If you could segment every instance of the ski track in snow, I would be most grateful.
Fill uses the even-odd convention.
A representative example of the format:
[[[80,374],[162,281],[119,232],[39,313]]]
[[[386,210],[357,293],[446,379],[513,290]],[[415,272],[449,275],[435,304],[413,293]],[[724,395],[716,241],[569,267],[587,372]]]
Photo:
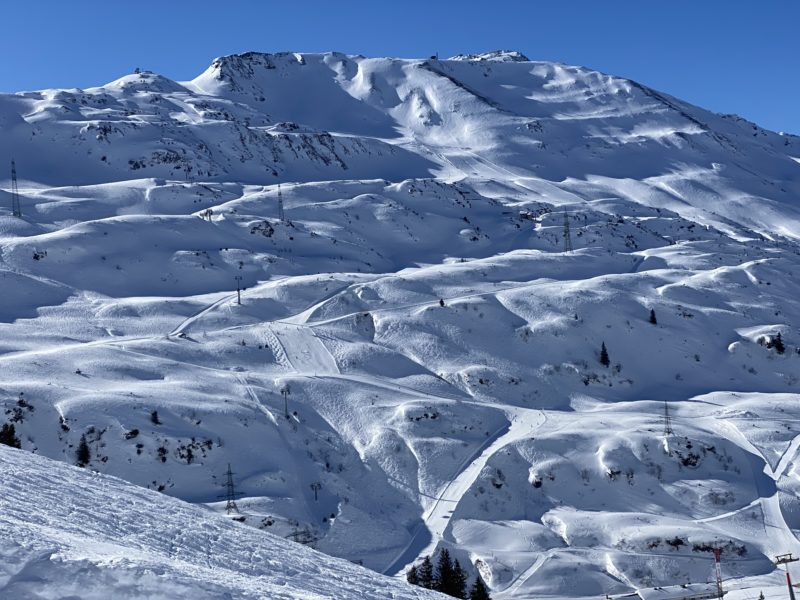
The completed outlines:
[[[226,295],[197,312],[197,313],[186,319],[167,335],[176,336],[184,332],[194,324],[208,314],[220,307],[236,300],[238,294],[234,294],[230,295]]]
[[[288,360],[295,372],[302,374],[336,374],[340,372],[334,358],[327,349],[324,344],[316,335],[312,329],[301,325],[286,325],[275,322],[269,325],[270,331],[278,340]]]

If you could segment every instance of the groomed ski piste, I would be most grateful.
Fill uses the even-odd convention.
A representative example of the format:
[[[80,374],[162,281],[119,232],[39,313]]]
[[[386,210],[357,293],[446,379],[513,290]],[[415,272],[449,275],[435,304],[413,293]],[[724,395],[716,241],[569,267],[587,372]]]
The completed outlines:
[[[143,497],[223,526],[225,471],[233,465],[243,523],[224,523],[246,540],[285,538],[399,579],[413,563],[445,546],[500,599],[613,597],[714,580],[713,547],[720,547],[728,599],[785,595],[775,555],[800,552],[798,487],[800,268],[800,138],[765,130],[736,116],[714,114],[630,81],[577,67],[528,60],[517,52],[499,52],[442,60],[382,59],[339,54],[253,53],[219,58],[193,82],[176,82],[144,70],[98,88],[0,94],[0,165],[16,160],[23,217],[11,216],[10,182],[0,187],[0,423],[12,423],[24,451],[73,465],[82,435],[92,455],[85,469],[156,491]],[[41,478],[51,469],[64,481],[112,480],[30,456]],[[124,506],[97,501],[92,515],[119,515]],[[8,451],[2,456],[8,468],[29,455]],[[113,569],[112,561],[95,561],[90,569]],[[609,365],[600,364],[601,344],[608,349]]]

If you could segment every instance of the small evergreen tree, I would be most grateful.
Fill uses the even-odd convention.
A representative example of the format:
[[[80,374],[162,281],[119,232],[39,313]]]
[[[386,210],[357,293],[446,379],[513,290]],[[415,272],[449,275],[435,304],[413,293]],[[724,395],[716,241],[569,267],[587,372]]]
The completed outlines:
[[[610,360],[606,346],[604,341],[601,346],[600,359],[600,363],[607,368],[610,364]]]
[[[434,589],[445,594],[453,596],[455,589],[454,569],[450,554],[448,549],[443,548],[440,553],[437,565]]]
[[[16,435],[15,427],[13,423],[5,423],[0,430],[0,443],[15,448],[21,448],[21,444],[19,439]]]
[[[481,577],[478,573],[474,582],[470,590],[469,600],[492,600],[485,585]]]
[[[410,569],[407,571],[406,578],[408,583],[412,585],[420,585],[419,577],[416,565],[412,565]]]
[[[429,556],[426,556],[417,572],[420,586],[427,589],[434,589],[435,580],[434,579],[434,570],[433,565]]]
[[[159,418],[159,416],[157,410],[153,410],[151,414],[151,419],[152,423],[156,425],[160,425],[162,423]]]
[[[654,309],[650,310],[649,322],[654,325],[656,325],[657,324],[657,320],[656,315]]]
[[[467,573],[462,568],[457,558],[454,562],[453,571],[453,589],[451,595],[455,597],[463,600],[467,598],[466,586],[467,580]]]
[[[763,592],[764,591],[760,591],[760,593],[758,599],[759,600],[765,600],[765,598]]]
[[[782,340],[781,332],[778,332],[776,336],[772,339],[771,343],[771,347],[775,349],[778,354],[784,354],[785,350],[785,346]]]
[[[89,463],[91,456],[90,451],[85,435],[82,435],[76,452],[76,462],[77,466],[84,467]]]

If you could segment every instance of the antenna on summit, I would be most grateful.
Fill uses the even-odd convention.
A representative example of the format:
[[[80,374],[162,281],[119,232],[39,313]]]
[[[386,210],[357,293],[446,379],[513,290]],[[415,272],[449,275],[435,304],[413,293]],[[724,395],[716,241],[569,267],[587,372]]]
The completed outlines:
[[[285,222],[285,217],[283,200],[282,195],[280,183],[278,185],[278,217],[281,222]]]
[[[21,218],[22,216],[18,188],[15,162],[12,158],[11,165],[11,180],[12,186],[11,192],[12,200],[12,214],[14,217]]]

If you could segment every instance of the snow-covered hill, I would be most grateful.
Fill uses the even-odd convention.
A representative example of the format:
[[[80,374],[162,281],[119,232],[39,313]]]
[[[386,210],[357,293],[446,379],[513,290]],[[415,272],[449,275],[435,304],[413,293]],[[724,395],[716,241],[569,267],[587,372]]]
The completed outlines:
[[[440,595],[392,579],[245,526],[206,510],[133,485],[118,479],[81,470],[45,458],[0,446],[0,520],[5,534],[0,544],[0,594],[7,599],[60,598],[103,599],[248,598],[337,600],[445,598]]]
[[[149,72],[134,73],[100,88],[0,95],[0,164],[16,158],[24,219],[11,217],[9,193],[0,190],[0,404],[26,449],[73,464],[81,435],[90,443],[89,468],[219,510],[218,496],[228,462],[236,469],[246,523],[392,575],[444,545],[501,598],[580,597],[709,579],[712,545],[723,545],[723,572],[745,586],[771,571],[775,553],[800,552],[798,437],[800,209],[800,138],[764,130],[737,117],[714,114],[627,80],[504,51],[444,60],[375,59],[337,54],[246,54],[220,58],[192,82],[175,82]],[[674,433],[663,434],[666,405]],[[605,342],[611,364],[598,362]],[[565,252],[565,223],[574,250]]]

